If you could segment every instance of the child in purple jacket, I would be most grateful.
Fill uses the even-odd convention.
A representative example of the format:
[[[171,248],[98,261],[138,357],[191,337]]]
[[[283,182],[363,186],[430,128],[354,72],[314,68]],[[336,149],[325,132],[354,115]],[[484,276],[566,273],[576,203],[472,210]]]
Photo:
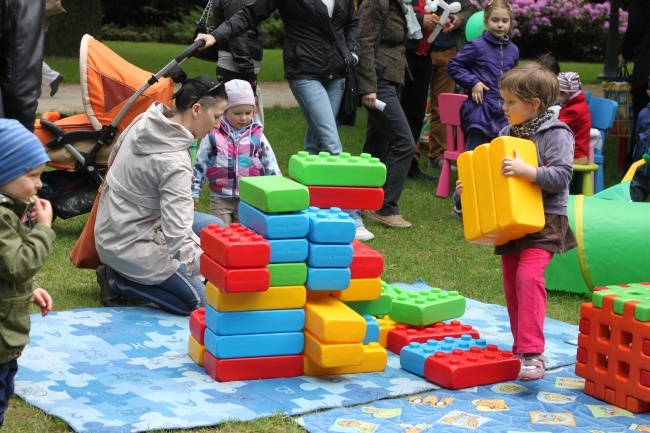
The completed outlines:
[[[484,13],[484,23],[487,30],[478,38],[468,43],[449,63],[447,67],[448,74],[457,84],[466,89],[471,89],[470,97],[461,105],[461,127],[466,138],[465,150],[473,150],[480,144],[488,143],[499,135],[499,131],[508,124],[501,108],[503,102],[499,95],[498,80],[503,74],[517,65],[519,58],[519,50],[510,40],[508,35],[512,18],[512,9],[508,0],[492,0],[486,7]],[[462,212],[459,197],[454,193],[455,204],[451,216],[462,220]]]

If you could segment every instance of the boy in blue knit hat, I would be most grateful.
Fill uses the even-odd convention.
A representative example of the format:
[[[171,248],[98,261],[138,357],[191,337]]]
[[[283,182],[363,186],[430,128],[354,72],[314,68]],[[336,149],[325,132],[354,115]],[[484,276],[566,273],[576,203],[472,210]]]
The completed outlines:
[[[40,175],[49,159],[42,145],[36,137],[17,121],[12,119],[0,119],[0,336],[0,420],[0,429],[4,420],[4,415],[14,391],[14,377],[17,371],[17,359],[28,342],[30,328],[29,307],[32,302],[39,307],[44,317],[52,310],[52,300],[48,292],[36,285],[33,278],[46,262],[52,250],[55,234],[51,228],[53,213],[51,205],[46,199],[32,199],[41,187]]]
[[[643,158],[644,154],[650,153],[650,103],[648,106],[641,110],[638,116],[636,132],[636,143],[633,155],[633,162]],[[646,200],[650,194],[650,167],[647,163],[637,169],[630,184],[630,194],[632,201],[638,202],[642,202]],[[650,97],[650,75],[648,78],[648,88],[647,92]]]

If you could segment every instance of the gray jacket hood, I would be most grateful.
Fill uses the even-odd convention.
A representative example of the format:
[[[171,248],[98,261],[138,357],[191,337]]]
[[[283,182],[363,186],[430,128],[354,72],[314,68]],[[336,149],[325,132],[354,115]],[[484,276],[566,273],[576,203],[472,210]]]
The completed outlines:
[[[174,115],[174,111],[161,102],[155,102],[153,107],[149,109],[141,121],[134,125],[134,136],[138,138],[132,144],[132,152],[137,155],[148,155],[152,154],[174,152],[187,149],[194,143],[196,139],[188,129],[177,123],[170,120]]]

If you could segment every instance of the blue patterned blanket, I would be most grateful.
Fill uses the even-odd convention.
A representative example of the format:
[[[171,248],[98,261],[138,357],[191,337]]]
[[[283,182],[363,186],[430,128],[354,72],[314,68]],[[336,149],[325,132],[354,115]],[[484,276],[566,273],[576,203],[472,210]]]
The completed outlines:
[[[77,432],[137,432],[155,429],[187,428],[214,425],[230,420],[250,420],[278,413],[297,415],[327,408],[350,406],[432,390],[437,386],[399,368],[399,357],[390,353],[388,369],[380,373],[363,374],[220,383],[214,381],[190,359],[187,353],[188,319],[168,314],[156,309],[133,307],[125,308],[83,309],[55,312],[44,318],[32,315],[31,342],[19,360],[20,367],[16,380],[16,394],[29,403],[65,421]],[[511,343],[507,314],[504,307],[468,300],[466,313],[460,320],[475,327],[488,342],[507,349]],[[547,354],[553,367],[574,363],[576,347],[564,341],[577,338],[577,327],[553,320],[546,320],[546,332],[549,337]],[[417,290],[429,287],[421,283],[401,286]]]

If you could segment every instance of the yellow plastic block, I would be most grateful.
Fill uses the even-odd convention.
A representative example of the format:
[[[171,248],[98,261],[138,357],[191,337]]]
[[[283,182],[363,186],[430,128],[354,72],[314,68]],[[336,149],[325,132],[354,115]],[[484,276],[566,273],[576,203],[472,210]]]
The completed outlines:
[[[320,340],[308,331],[304,331],[305,339],[305,345],[303,354],[320,367],[338,367],[358,365],[363,361],[364,353],[362,342],[356,343],[327,343]]]
[[[188,342],[188,352],[190,357],[197,365],[202,366],[204,365],[204,356],[206,351],[205,346],[200,344],[194,337],[190,334]]]
[[[332,297],[321,297],[317,298],[310,298],[305,306],[305,329],[326,343],[359,343],[363,341],[366,331],[366,322],[364,318],[340,301]]]
[[[387,363],[387,351],[377,343],[373,342],[363,346],[364,352],[363,361],[358,365],[352,366],[332,367],[330,368],[320,367],[307,356],[303,356],[304,366],[303,375],[308,376],[338,375],[343,374],[365,373],[372,372],[377,372],[385,370]]]
[[[388,332],[396,327],[396,322],[392,320],[387,316],[383,318],[374,318],[379,325],[380,330],[379,343],[382,347],[387,348],[387,336]]]
[[[458,160],[459,178],[463,184],[463,192],[461,198],[465,238],[470,242],[494,245],[500,245],[529,233],[533,233],[542,229],[545,223],[541,189],[525,178],[517,176],[504,176],[501,171],[502,164],[504,157],[514,157],[515,148],[525,162],[534,166],[538,166],[536,147],[532,141],[511,137],[498,137],[488,144],[479,145],[474,151],[463,153]]]
[[[351,301],[355,301],[376,300],[381,296],[382,290],[382,283],[381,278],[369,278],[365,279],[351,279],[347,289],[343,290],[332,291],[332,296],[344,302]]]
[[[206,285],[206,302],[217,311],[224,312],[249,311],[304,308],[306,300],[306,288],[304,285],[296,286],[284,286],[270,287],[267,291],[261,292],[235,293],[227,293],[220,290],[209,281]]]

